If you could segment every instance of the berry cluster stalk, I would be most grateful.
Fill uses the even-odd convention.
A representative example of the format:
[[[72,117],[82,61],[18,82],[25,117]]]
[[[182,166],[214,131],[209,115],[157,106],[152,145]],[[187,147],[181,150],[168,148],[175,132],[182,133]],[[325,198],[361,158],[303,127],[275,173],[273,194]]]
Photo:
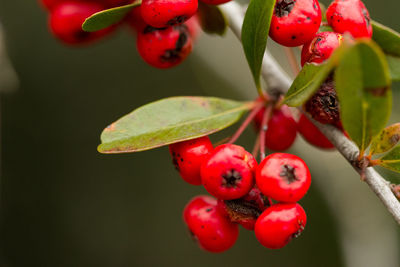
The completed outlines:
[[[390,183],[377,173],[373,168],[370,167],[365,169],[365,181],[371,189],[378,197],[392,215],[398,224],[400,224],[400,203],[394,195],[390,187]],[[268,87],[270,95],[276,95],[276,93],[284,94],[291,85],[292,81],[267,50],[263,58],[262,72],[262,76]],[[354,168],[359,174],[361,171],[357,164],[358,160],[357,159],[360,152],[356,146],[348,139],[344,136],[342,132],[335,127],[330,125],[324,125],[317,122],[308,116],[307,116],[332,143],[343,156]],[[239,4],[232,1],[232,2],[220,6],[229,21],[229,25],[231,29],[240,40],[241,30],[244,17],[244,10]]]

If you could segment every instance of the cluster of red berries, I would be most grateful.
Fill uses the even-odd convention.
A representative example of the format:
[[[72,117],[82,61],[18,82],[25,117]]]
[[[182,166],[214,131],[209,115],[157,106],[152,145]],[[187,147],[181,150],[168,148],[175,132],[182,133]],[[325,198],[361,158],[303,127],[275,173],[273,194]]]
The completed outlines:
[[[170,145],[170,152],[175,166],[184,180],[193,185],[202,185],[214,198],[210,196],[198,196],[191,200],[184,209],[184,220],[193,236],[204,249],[213,252],[222,252],[233,246],[238,237],[238,224],[242,225],[246,229],[255,231],[256,238],[265,247],[275,249],[283,247],[293,238],[298,236],[304,229],[307,220],[305,212],[297,202],[307,193],[311,183],[311,176],[307,166],[303,160],[294,155],[283,153],[275,153],[268,156],[258,165],[256,159],[242,147],[234,144],[223,144],[214,148],[208,136]]]
[[[313,63],[318,64],[322,63],[330,57],[336,48],[340,46],[343,38],[343,34],[348,34],[354,38],[372,38],[372,28],[369,13],[365,6],[361,0],[334,0],[327,9],[326,13],[327,23],[333,30],[329,31],[318,32],[320,28],[322,17],[321,10],[317,0],[277,0],[271,23],[270,33],[270,37],[278,43],[282,45],[291,47],[303,45],[301,56],[301,65],[303,66],[307,63]],[[311,114],[313,118],[321,123],[335,125],[341,129],[339,114],[339,104],[337,98],[333,79],[330,76],[323,84],[318,92],[305,104],[304,109]],[[299,120],[305,123],[306,118]]]

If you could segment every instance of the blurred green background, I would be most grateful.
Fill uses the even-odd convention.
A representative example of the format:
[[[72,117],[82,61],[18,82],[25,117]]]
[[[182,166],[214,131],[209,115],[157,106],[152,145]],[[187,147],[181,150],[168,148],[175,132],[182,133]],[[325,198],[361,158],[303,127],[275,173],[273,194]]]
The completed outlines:
[[[38,6],[37,1],[18,1],[0,0],[0,18],[5,29],[9,55],[20,80],[19,89],[1,94],[1,237],[0,266],[277,266],[399,266],[399,228],[379,201],[359,179],[349,165],[335,152],[323,152],[308,146],[299,138],[291,152],[302,156],[310,166],[314,180],[311,190],[301,203],[306,210],[309,218],[306,230],[300,238],[281,250],[268,250],[260,246],[251,232],[242,229],[238,243],[229,251],[222,254],[209,254],[197,248],[188,235],[181,218],[182,209],[189,199],[196,195],[205,193],[203,188],[186,185],[172,167],[167,147],[136,154],[116,155],[101,155],[96,150],[102,129],[110,123],[139,106],[154,100],[175,95],[212,95],[237,99],[250,99],[255,96],[255,90],[239,44],[231,34],[224,38],[203,36],[197,45],[195,53],[182,65],[170,70],[157,70],[143,63],[136,52],[134,35],[125,28],[110,38],[90,47],[76,48],[66,47],[52,38],[47,29],[47,14]],[[373,18],[400,31],[398,16],[399,2],[395,0],[365,0]],[[399,87],[396,83],[395,88],[393,121],[400,121]],[[238,142],[250,150],[255,136],[250,129]],[[232,128],[212,138],[217,140],[236,128]],[[271,49],[278,54],[283,51],[272,45]]]

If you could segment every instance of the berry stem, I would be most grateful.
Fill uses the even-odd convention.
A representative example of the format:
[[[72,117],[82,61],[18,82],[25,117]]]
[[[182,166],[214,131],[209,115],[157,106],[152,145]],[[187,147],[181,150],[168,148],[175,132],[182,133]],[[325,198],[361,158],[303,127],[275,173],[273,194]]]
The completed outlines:
[[[273,107],[272,105],[268,105],[266,108],[265,113],[264,113],[260,129],[259,137],[260,141],[259,140],[260,146],[260,161],[262,161],[265,157],[265,139],[267,127],[267,125],[270,119],[272,113]]]
[[[300,68],[298,62],[294,53],[292,49],[293,48],[288,47],[284,47],[284,49],[285,53],[290,65],[292,71],[295,77],[296,76],[297,76],[300,71]]]
[[[254,146],[252,151],[252,155],[256,158],[257,158],[257,155],[260,148],[260,138],[258,133],[255,143],[254,142]]]
[[[232,144],[236,142],[243,132],[254,118],[259,111],[263,108],[263,103],[265,102],[257,100],[258,102],[247,117],[242,124],[231,138],[228,142],[230,144]]]

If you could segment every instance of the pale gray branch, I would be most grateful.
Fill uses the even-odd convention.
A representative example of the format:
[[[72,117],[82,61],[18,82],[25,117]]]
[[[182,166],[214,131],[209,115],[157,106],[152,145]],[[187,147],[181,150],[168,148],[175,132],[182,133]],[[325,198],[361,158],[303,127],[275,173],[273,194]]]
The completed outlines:
[[[400,203],[391,191],[388,181],[383,178],[372,168],[367,168],[365,174],[365,181],[371,189],[378,197],[392,215],[399,225],[400,223]],[[263,61],[262,70],[262,76],[266,83],[269,89],[278,90],[282,93],[286,92],[292,83],[292,79],[283,70],[270,53],[266,51]],[[344,136],[342,132],[335,127],[321,124],[311,119],[311,120],[335,146],[336,148],[350,164],[354,167],[357,172],[361,170],[354,164],[358,156],[359,152],[358,148],[349,139]],[[244,17],[244,10],[240,5],[232,1],[220,6],[222,10],[227,17],[230,24],[231,29],[240,40],[242,26]]]

